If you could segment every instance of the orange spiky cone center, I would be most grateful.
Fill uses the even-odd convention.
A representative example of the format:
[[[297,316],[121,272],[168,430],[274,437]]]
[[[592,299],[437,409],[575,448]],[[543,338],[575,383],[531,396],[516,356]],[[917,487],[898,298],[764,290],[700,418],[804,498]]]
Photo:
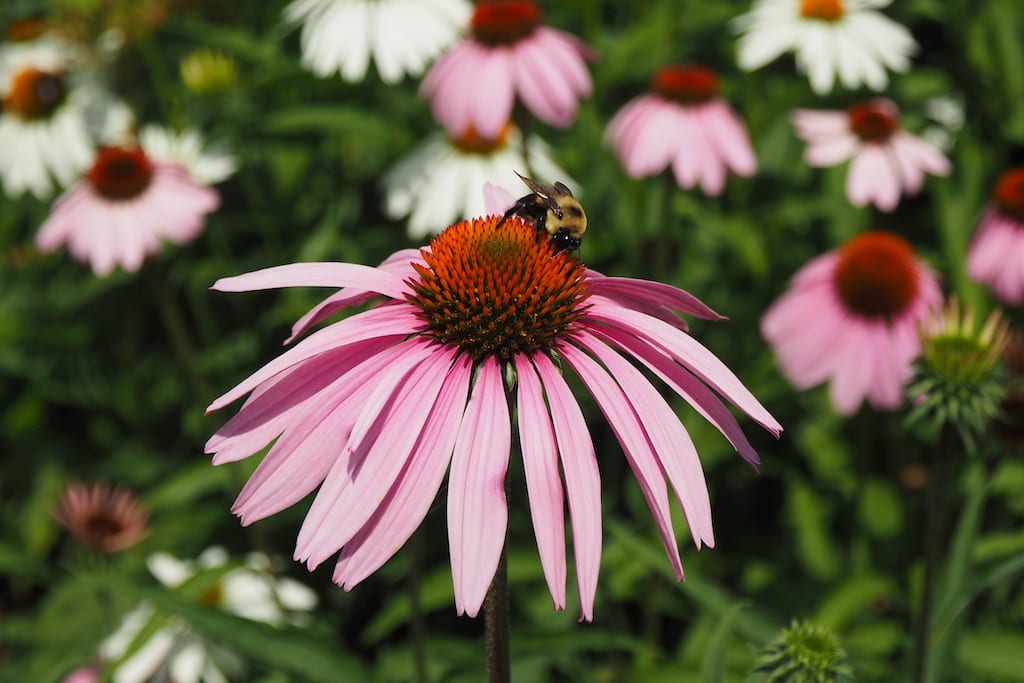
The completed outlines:
[[[850,240],[841,248],[834,278],[836,291],[840,299],[849,311],[862,317],[891,319],[903,313],[913,301],[919,290],[919,273],[916,258],[909,244],[901,238],[893,234],[881,231],[873,231],[858,236]]]

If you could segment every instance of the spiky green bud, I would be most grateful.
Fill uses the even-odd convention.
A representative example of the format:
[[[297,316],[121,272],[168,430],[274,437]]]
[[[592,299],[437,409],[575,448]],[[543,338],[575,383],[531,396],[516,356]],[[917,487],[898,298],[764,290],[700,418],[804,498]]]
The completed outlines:
[[[851,679],[852,673],[846,662],[846,655],[836,635],[824,627],[808,622],[794,620],[768,645],[759,657],[755,665],[755,672],[767,674],[766,681],[770,683],[833,683]]]

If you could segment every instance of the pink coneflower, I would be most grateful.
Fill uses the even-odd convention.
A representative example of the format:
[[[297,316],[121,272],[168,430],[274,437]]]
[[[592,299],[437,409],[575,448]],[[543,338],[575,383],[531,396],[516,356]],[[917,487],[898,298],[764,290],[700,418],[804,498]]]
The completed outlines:
[[[1024,167],[1009,170],[1002,175],[993,192],[989,206],[984,211],[979,226],[970,246],[967,266],[969,275],[973,280],[988,285],[1001,300],[1014,305],[1024,302]]]
[[[148,514],[131,491],[112,487],[105,483],[98,482],[90,484],[74,482],[68,485],[62,495],[59,503],[52,513],[57,522],[63,527],[80,543],[89,548],[107,553],[119,552],[136,544],[145,533],[148,521]]]
[[[162,239],[179,244],[193,240],[204,228],[205,215],[219,207],[218,192],[195,182],[183,167],[173,163],[153,162],[140,148],[104,147],[99,150],[92,166],[83,179],[60,197],[37,235],[36,244],[41,251],[53,251],[66,243],[72,255],[80,261],[89,262],[97,275],[107,275],[117,264],[129,272],[138,270],[146,256],[158,253]]]
[[[671,166],[678,185],[691,189],[699,182],[706,195],[718,195],[723,191],[728,170],[740,176],[751,176],[756,169],[756,161],[745,126],[726,101],[718,96],[718,79],[715,73],[701,66],[686,65],[665,67],[654,76],[651,86],[652,92],[638,97],[628,103],[618,112],[609,125],[606,137],[630,176],[635,177],[654,175]]]
[[[591,95],[592,82],[584,60],[592,57],[591,51],[576,37],[543,25],[542,13],[535,3],[525,0],[481,1],[476,7],[470,23],[470,36],[442,55],[424,78],[419,93],[431,99],[433,115],[451,135],[461,135],[471,127],[483,138],[495,138],[511,118],[513,106],[517,99],[542,121],[555,127],[567,127],[575,118],[579,99]]]
[[[909,244],[899,236],[877,230],[856,236],[838,250],[816,257],[797,273],[785,294],[764,314],[761,327],[763,336],[774,347],[782,373],[797,389],[805,389],[829,380],[832,403],[840,414],[849,415],[856,411],[865,398],[875,409],[892,410],[901,406],[904,387],[912,375],[911,362],[919,353],[918,325],[943,301],[936,276],[917,259]]]
[[[598,275],[567,252],[554,253],[547,238],[517,217],[498,228],[499,216],[457,223],[432,240],[429,250],[400,252],[377,268],[344,263],[307,263],[282,266],[218,281],[214,290],[243,291],[292,286],[344,287],[301,320],[292,331],[299,335],[334,311],[383,296],[383,303],[317,331],[212,403],[217,410],[252,392],[242,409],[206,443],[217,464],[240,460],[276,441],[232,507],[246,525],[285,509],[320,487],[300,530],[295,557],[313,568],[341,550],[332,578],[349,590],[381,566],[403,545],[427,514],[448,470],[447,517],[457,612],[475,617],[493,578],[505,541],[508,513],[504,485],[511,450],[515,409],[532,516],[545,576],[556,608],[564,608],[566,571],[564,496],[568,499],[582,617],[591,620],[601,552],[600,474],[591,437],[579,404],[561,373],[572,370],[593,395],[615,432],[648,502],[677,577],[683,576],[670,514],[667,480],[679,501],[696,545],[714,545],[708,493],[695,447],[669,404],[633,363],[658,376],[717,427],[749,463],[759,459],[716,391],[776,435],[782,428],[720,360],[689,336],[676,311],[708,319],[721,318],[689,294],[661,283]]]
[[[938,149],[900,128],[899,110],[891,100],[875,99],[851,106],[846,112],[798,110],[793,113],[793,122],[798,136],[809,144],[804,154],[808,164],[817,167],[834,166],[852,159],[846,180],[846,191],[850,202],[859,207],[872,203],[880,210],[888,212],[895,208],[902,194],[912,195],[921,191],[926,173],[943,176],[951,172],[950,162]]]

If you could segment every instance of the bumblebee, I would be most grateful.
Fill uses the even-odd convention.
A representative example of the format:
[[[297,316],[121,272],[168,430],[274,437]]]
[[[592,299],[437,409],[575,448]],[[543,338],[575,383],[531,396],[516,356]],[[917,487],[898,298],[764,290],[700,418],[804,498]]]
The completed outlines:
[[[575,198],[567,186],[558,181],[552,186],[543,185],[516,172],[517,176],[523,181],[532,192],[520,198],[504,215],[498,223],[498,228],[508,219],[515,215],[531,222],[538,232],[548,235],[556,252],[579,250],[587,225],[587,219],[582,206]]]

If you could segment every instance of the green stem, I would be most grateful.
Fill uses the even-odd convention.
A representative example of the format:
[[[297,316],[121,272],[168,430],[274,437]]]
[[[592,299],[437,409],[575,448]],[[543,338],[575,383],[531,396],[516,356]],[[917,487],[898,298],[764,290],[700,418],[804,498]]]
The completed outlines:
[[[942,541],[942,515],[944,507],[949,463],[957,445],[957,437],[954,426],[948,423],[943,426],[930,468],[925,494],[924,560],[921,603],[916,626],[913,682],[924,683],[927,679],[927,666],[935,574],[939,551]]]
[[[485,628],[488,661],[489,683],[510,683],[510,612],[509,608],[506,551],[503,547],[497,570],[484,602]]]
[[[196,348],[185,322],[184,316],[165,284],[164,279],[151,268],[147,270],[151,284],[156,296],[158,309],[163,326],[173,353],[181,369],[192,386],[196,399],[204,405],[212,398],[212,393],[195,364]]]

